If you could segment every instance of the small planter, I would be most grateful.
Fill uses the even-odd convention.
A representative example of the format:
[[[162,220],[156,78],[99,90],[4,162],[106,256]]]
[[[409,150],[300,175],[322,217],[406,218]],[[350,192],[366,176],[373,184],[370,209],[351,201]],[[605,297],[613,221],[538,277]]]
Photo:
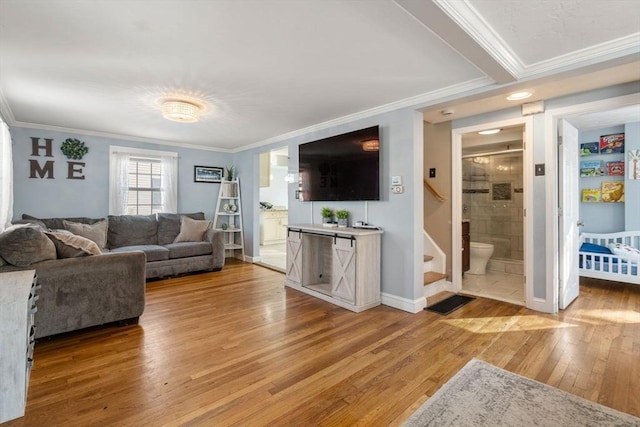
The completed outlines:
[[[335,216],[336,214],[338,225],[338,227],[348,227],[348,223],[349,211],[345,209],[341,209],[341,210],[336,211]]]

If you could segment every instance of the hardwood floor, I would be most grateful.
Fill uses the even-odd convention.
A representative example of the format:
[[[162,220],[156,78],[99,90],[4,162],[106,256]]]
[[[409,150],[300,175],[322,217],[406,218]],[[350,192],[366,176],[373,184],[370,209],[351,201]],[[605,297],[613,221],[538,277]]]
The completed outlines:
[[[625,412],[640,416],[640,286],[598,281],[583,282],[579,299],[560,315],[545,315],[514,305],[478,298],[447,317],[425,311],[414,315],[384,306],[356,314],[283,286],[283,274],[261,267],[229,260],[223,271],[147,283],[147,308],[138,325],[101,327],[60,336],[37,344],[25,416],[5,426],[227,426],[291,425],[374,426],[398,425],[474,356],[500,367]]]

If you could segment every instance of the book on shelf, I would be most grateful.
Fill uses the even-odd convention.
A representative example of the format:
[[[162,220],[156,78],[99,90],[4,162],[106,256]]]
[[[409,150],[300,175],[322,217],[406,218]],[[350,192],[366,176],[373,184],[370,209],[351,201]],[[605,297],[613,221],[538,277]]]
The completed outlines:
[[[582,202],[587,203],[596,203],[601,201],[601,190],[598,188],[586,188],[582,190]]]
[[[604,135],[600,137],[600,141],[599,148],[601,154],[623,153],[624,151],[625,133],[618,133],[616,134]]]
[[[604,176],[604,162],[599,160],[587,160],[580,163],[580,177],[599,176]]]
[[[589,142],[587,143],[581,143],[580,146],[580,154],[583,156],[597,154],[599,153],[599,143],[597,142]]]
[[[624,181],[606,181],[602,183],[601,194],[601,200],[604,202],[624,202]]]
[[[610,176],[624,176],[625,172],[625,165],[624,161],[615,161],[611,162],[607,162],[606,167],[607,165],[607,175]]]

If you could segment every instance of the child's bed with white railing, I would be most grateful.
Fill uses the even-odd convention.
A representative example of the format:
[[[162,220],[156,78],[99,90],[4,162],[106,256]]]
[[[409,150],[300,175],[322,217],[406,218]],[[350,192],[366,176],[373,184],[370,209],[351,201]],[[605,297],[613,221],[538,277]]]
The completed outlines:
[[[640,284],[640,231],[624,231],[626,232],[610,233],[606,234],[586,233],[581,234],[581,245],[579,255],[579,266],[580,276],[636,284]]]

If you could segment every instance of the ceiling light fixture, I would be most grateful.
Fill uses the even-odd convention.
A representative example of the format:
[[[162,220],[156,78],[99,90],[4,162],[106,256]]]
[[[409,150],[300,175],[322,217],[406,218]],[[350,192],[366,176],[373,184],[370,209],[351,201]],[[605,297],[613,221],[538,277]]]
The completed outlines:
[[[509,95],[506,99],[512,101],[525,99],[531,96],[532,96],[532,92],[526,91],[522,91],[518,92],[515,92]]]
[[[479,131],[478,134],[483,135],[491,135],[499,133],[502,130],[500,129],[491,129],[487,130]]]
[[[372,139],[368,140],[362,141],[362,149],[365,151],[378,151],[379,149],[379,140],[377,139]]]
[[[162,113],[164,118],[172,121],[184,123],[192,123],[197,122],[200,118],[202,107],[193,103],[179,100],[167,100],[162,103]]]

